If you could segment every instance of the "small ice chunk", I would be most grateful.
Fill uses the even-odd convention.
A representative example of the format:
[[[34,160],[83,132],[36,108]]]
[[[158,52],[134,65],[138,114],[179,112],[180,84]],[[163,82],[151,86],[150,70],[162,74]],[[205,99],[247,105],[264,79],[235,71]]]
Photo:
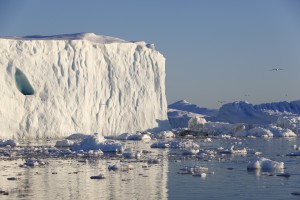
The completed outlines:
[[[4,146],[8,146],[13,147],[17,146],[19,144],[14,140],[0,140],[0,147]]]
[[[195,149],[191,148],[189,149],[185,149],[182,154],[185,155],[196,155],[199,151],[199,149]]]
[[[66,139],[65,140],[61,140],[56,142],[55,147],[71,147],[74,143],[75,142]]]
[[[283,162],[279,162],[273,161],[269,159],[265,158],[261,157],[263,158],[257,158],[250,162],[247,167],[248,170],[252,170],[259,169],[265,171],[270,171],[284,169],[284,164]]]
[[[287,154],[287,156],[300,156],[300,151],[298,150],[299,151],[295,151]]]
[[[193,131],[202,131],[205,123],[207,123],[207,122],[204,118],[197,116],[192,118],[188,121],[188,128]]]
[[[189,140],[185,141],[175,141],[161,142],[157,142],[152,144],[151,147],[152,148],[183,148],[190,149],[188,148],[193,149],[199,149],[200,147],[201,146]]]
[[[208,170],[208,168],[207,167],[199,166],[187,166],[185,167],[181,169],[180,169],[178,173],[181,174],[201,174]]]
[[[149,134],[147,133],[139,133],[139,132],[135,134],[127,133],[120,134],[120,135],[114,138],[117,140],[141,140],[145,141],[147,140],[151,140],[151,138]]]
[[[96,176],[91,176],[90,179],[105,179],[105,176],[102,174],[100,174]]]
[[[65,139],[74,140],[82,140],[90,136],[90,135],[79,133],[74,133],[76,134],[72,134]]]
[[[232,147],[228,150],[229,149],[223,150],[222,150],[218,153],[223,154],[229,154],[242,155],[246,155],[247,153],[247,152],[246,148],[240,149],[234,149],[234,146],[230,146]]]
[[[39,165],[39,161],[35,159],[30,159],[26,160],[26,162],[24,164],[24,165],[32,167],[37,166]]]
[[[133,158],[140,159],[142,154],[141,151],[137,151],[135,152],[131,150],[133,149],[125,149],[122,155],[123,155],[124,158],[131,159]]]
[[[151,137],[154,139],[161,139],[174,138],[175,136],[175,134],[171,131],[162,131],[160,132],[151,134]]]
[[[98,136],[92,135],[79,142],[80,143],[76,143],[72,146],[72,150],[78,151],[79,150],[87,151],[90,150],[99,150],[99,149],[104,152],[122,152],[124,148],[122,144],[112,141],[106,141],[102,136]]]
[[[151,139],[151,138],[150,134],[146,133],[144,133],[140,136],[140,140],[145,141],[150,141]]]
[[[212,142],[212,139],[210,138],[205,138],[203,141],[203,142],[210,143]]]
[[[297,134],[292,131],[292,130],[285,128],[283,128],[275,126],[270,126],[269,128],[272,133],[273,133],[275,137],[297,137]]]
[[[115,137],[116,140],[127,140],[129,136],[133,135],[129,133],[124,133],[122,134],[121,134]]]

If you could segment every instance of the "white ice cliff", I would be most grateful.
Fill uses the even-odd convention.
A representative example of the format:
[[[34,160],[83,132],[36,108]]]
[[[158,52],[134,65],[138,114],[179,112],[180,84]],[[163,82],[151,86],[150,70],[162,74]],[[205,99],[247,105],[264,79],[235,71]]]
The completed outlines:
[[[132,132],[144,130],[164,130],[169,128],[167,113],[167,105],[165,93],[165,58],[154,47],[143,42],[129,42],[116,38],[96,35],[91,33],[76,34],[49,36],[7,37],[0,38],[0,90],[1,94],[0,101],[0,138],[46,138],[63,137],[75,133],[92,133],[97,132],[103,135],[114,135],[126,132]]]

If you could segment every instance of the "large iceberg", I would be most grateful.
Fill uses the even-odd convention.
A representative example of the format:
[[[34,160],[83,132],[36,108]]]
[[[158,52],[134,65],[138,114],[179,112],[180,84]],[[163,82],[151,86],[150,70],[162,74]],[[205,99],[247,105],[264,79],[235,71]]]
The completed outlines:
[[[225,104],[221,107],[217,116],[213,119],[216,121],[222,121],[232,123],[237,123],[260,124],[267,124],[276,123],[280,116],[299,116],[300,112],[300,100],[295,101],[287,102],[286,101],[282,102],[264,103],[266,104],[253,105],[249,103],[244,101],[236,102]]]
[[[169,122],[172,128],[183,128],[188,127],[188,122],[191,118],[196,117],[203,117],[201,118],[209,117],[217,115],[218,111],[217,109],[202,108],[194,104],[192,104],[185,100],[181,100],[179,101],[169,105],[168,108],[168,116]]]
[[[104,135],[114,135],[126,132],[131,132],[147,130],[167,130],[169,126],[167,115],[167,105],[165,93],[165,58],[154,47],[143,42],[130,42],[116,38],[96,35],[91,33],[76,34],[49,36],[7,37],[0,38],[0,88],[1,94],[0,117],[0,138],[46,138],[63,137],[77,132],[90,133],[98,132]]]

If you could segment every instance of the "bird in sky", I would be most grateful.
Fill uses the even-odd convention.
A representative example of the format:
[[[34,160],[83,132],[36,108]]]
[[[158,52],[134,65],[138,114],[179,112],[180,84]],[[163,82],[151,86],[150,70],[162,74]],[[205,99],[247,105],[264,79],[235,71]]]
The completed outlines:
[[[274,68],[269,71],[280,71],[285,69],[282,68]]]

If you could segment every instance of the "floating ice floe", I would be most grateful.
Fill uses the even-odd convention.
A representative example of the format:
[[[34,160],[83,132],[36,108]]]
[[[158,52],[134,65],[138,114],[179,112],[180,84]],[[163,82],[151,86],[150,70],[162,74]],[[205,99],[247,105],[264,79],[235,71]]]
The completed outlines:
[[[130,148],[126,148],[128,149],[125,149],[122,155],[124,158],[130,159],[134,158],[139,159],[141,158],[142,152],[140,151],[134,151]]]
[[[227,134],[231,135],[235,133],[236,132],[243,130],[244,126],[243,124],[233,124],[222,122],[208,122],[206,123],[205,123],[203,128],[202,131],[210,135],[214,135]]]
[[[151,136],[152,139],[161,139],[174,138],[175,136],[175,134],[171,131],[163,131],[156,133],[152,133]]]
[[[65,139],[74,140],[82,140],[90,136],[90,135],[79,133],[74,133],[76,134],[72,134]]]
[[[69,147],[73,146],[74,142],[66,139],[65,140],[61,140],[56,142],[55,147]]]
[[[260,155],[263,153],[258,151],[257,151],[253,149],[247,149],[247,151],[249,154],[256,155]]]
[[[183,150],[183,153],[181,154],[186,155],[196,155],[199,151],[199,149],[190,148],[188,149]]]
[[[100,175],[92,176],[91,175],[90,179],[105,179],[105,176],[102,174],[98,174]]]
[[[132,170],[134,169],[133,165],[131,165],[127,163],[117,163],[113,165],[109,165],[108,168],[108,170],[113,171],[121,170],[122,171],[127,171]]]
[[[196,173],[191,176],[197,177],[206,178],[207,174],[203,172],[201,173]]]
[[[201,174],[207,171],[208,169],[207,167],[199,166],[187,166],[179,170],[178,174]]]
[[[210,160],[213,160],[215,157],[215,155],[211,155],[206,153],[201,152],[203,153],[199,153],[197,156],[197,158],[204,160],[208,160],[206,161]]]
[[[200,147],[201,146],[189,140],[186,141],[171,141],[157,142],[152,144],[151,147],[152,148],[178,148],[195,149],[199,149]]]
[[[212,139],[210,138],[206,138],[202,141],[206,143],[211,143],[212,141]]]
[[[286,154],[288,155],[286,156],[300,156],[300,150],[296,151]]]
[[[297,134],[295,133],[291,130],[287,128],[283,128],[275,126],[270,126],[269,129],[273,134],[274,137],[297,137]]]
[[[18,145],[18,143],[14,140],[1,140],[0,138],[0,147],[5,146],[9,146],[14,147]]]
[[[103,153],[100,149],[98,150],[89,150],[87,153],[88,156],[99,156],[103,155]]]
[[[232,147],[228,150],[228,149],[223,150],[225,149],[219,151],[220,154],[229,154],[242,155],[246,155],[247,153],[247,152],[246,148],[240,149],[234,149],[234,146],[230,146]]]
[[[76,143],[72,146],[72,150],[79,151],[77,150],[82,150],[86,151],[91,150],[99,150],[99,149],[104,152],[122,152],[124,148],[122,144],[112,141],[107,141],[103,138],[105,137],[92,135],[77,143]]]
[[[253,160],[248,164],[247,169],[250,170],[256,170],[269,171],[280,170],[284,169],[284,164],[283,162],[279,162],[273,161],[269,159],[265,158],[261,157],[263,158],[257,158]]]
[[[161,162],[157,159],[149,158],[151,159],[148,159],[147,163],[150,164],[158,164]]]
[[[295,129],[295,128],[291,130],[285,127],[277,127],[280,125],[255,125],[251,125],[240,123],[233,124],[222,122],[209,122],[203,120],[206,120],[198,117],[194,117],[189,120],[190,126],[189,124],[189,128],[193,131],[193,130],[208,134],[209,135],[222,135],[226,134],[241,137],[267,137],[265,138],[272,137],[295,137],[297,136],[296,132],[291,131]],[[282,118],[282,120],[284,119],[288,120],[286,118]],[[299,131],[300,129],[300,124],[299,126]],[[299,120],[300,122],[300,117]]]
[[[292,146],[294,150],[300,150],[300,147],[296,145],[294,145]]]
[[[26,166],[32,167],[41,165],[45,165],[46,163],[40,160],[36,159],[29,159],[23,164]]]
[[[188,122],[188,128],[193,131],[202,131],[204,127],[204,124],[208,123],[207,122],[204,118],[198,116],[191,118]]]
[[[253,127],[255,128],[250,128],[252,129],[242,131],[235,133],[236,136],[241,137],[252,137],[250,136],[259,137],[273,137],[273,133],[271,131],[261,127]]]
[[[260,126],[248,129],[241,132],[236,133],[236,136],[249,137],[266,137],[264,138],[273,137],[297,137],[297,136],[294,132],[289,129],[279,127],[272,125],[268,125],[270,126],[260,127]]]
[[[297,133],[300,133],[300,116],[296,116],[298,115],[294,116],[282,116],[278,117],[277,121],[277,125],[283,128],[287,128]]]
[[[134,134],[128,133],[124,133],[120,135],[115,137],[114,139],[119,140],[139,140],[146,141],[151,140],[151,138],[150,133],[146,132],[144,133],[138,133]]]

